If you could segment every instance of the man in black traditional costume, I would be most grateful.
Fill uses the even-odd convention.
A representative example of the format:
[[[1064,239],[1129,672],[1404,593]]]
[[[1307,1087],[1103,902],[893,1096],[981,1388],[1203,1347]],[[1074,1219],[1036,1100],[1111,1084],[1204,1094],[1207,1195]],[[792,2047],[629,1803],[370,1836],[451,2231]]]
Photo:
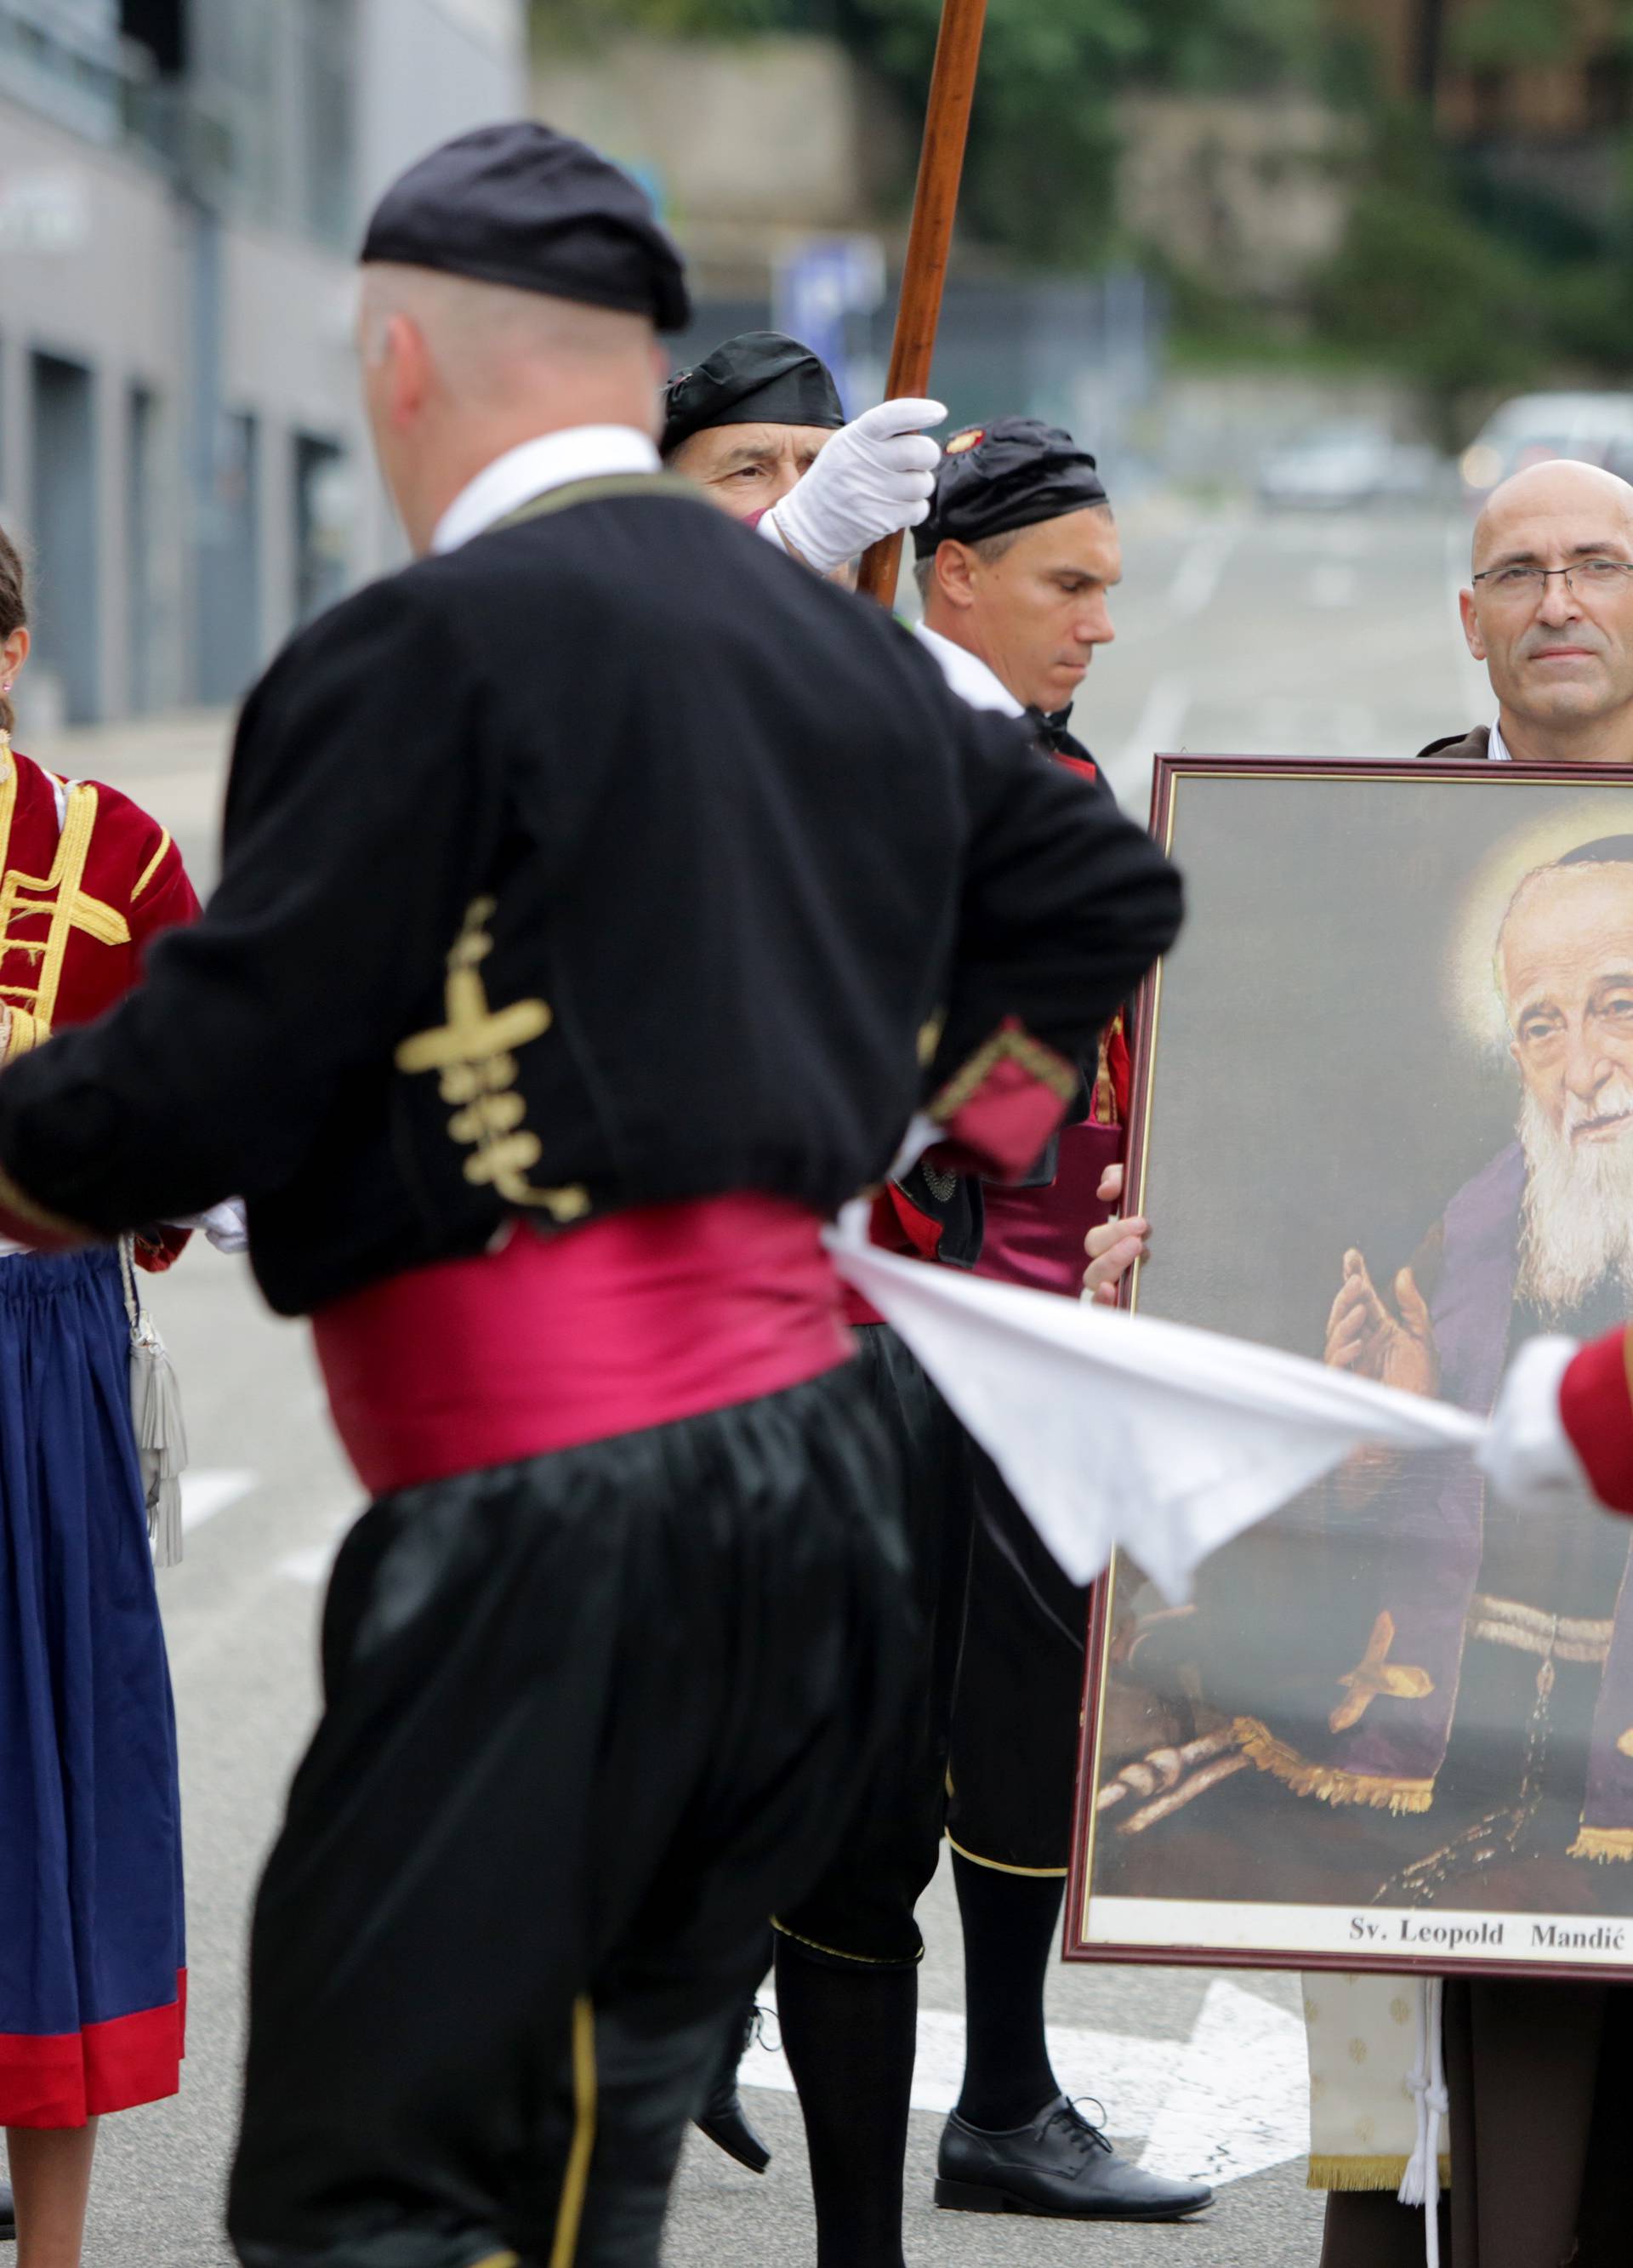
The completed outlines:
[[[655,2261],[673,2160],[723,2026],[751,1981],[766,1913],[798,1899],[832,1852],[894,1714],[908,1618],[895,1470],[851,1362],[820,1231],[839,1202],[883,1173],[915,1104],[927,1106],[952,1159],[1018,1171],[1045,1142],[1074,1086],[1071,1063],[1178,925],[1178,880],[1152,846],[1003,723],[969,712],[888,619],[799,572],[657,471],[657,331],[687,318],[680,262],[635,185],[582,145],[526,123],[468,134],[414,166],[383,199],[367,235],[362,335],[371,424],[417,560],[299,635],[248,699],[232,760],[221,886],[199,926],[154,952],[146,985],[98,1026],[58,1038],[0,1077],[0,1232],[64,1245],[246,1194],[254,1268],[276,1310],[312,1315],[335,1422],[376,1501],[343,1546],[325,1608],[325,1706],[256,1905],[245,2112],[228,2223],[246,2268],[640,2268]]]
[[[905,2149],[915,2058],[921,1935],[914,1911],[949,1835],[964,1932],[967,2055],[960,2101],[943,2135],[935,2196],[943,2205],[1093,2219],[1182,2217],[1210,2204],[1207,2185],[1151,2175],[1124,2161],[1064,2097],[1047,2052],[1043,1996],[1066,1874],[1087,1616],[1086,1596],[1063,1576],[1001,1480],[902,1341],[850,1294],[863,1370],[908,1476],[908,1536],[922,1636],[903,1719],[852,1830],[808,1897],[776,1916],[776,2017],[805,2117],[822,2268],[901,2268]],[[915,526],[927,618],[919,634],[953,690],[975,708],[1027,720],[1039,745],[1114,811],[1114,799],[1063,715],[1096,646],[1112,637],[1106,594],[1121,572],[1118,534],[1093,458],[1062,431],[1025,417],[955,435],[923,504],[905,481],[867,533]],[[1081,1065],[1072,1119],[1013,1188],[921,1166],[892,1183],[876,1211],[875,1236],[928,1258],[1075,1297],[1103,1169],[1121,1154],[1129,1059],[1117,1015]],[[842,412],[829,374],[796,342],[755,333],[730,341],[670,386],[665,453],[678,468],[762,466],[791,482],[802,447],[813,444],[813,464],[773,507],[785,519],[820,525],[818,490],[841,440],[816,446]],[[743,2115],[728,2059],[700,2122],[712,2139],[758,2170],[769,2154]],[[891,406],[887,426],[933,404]]]

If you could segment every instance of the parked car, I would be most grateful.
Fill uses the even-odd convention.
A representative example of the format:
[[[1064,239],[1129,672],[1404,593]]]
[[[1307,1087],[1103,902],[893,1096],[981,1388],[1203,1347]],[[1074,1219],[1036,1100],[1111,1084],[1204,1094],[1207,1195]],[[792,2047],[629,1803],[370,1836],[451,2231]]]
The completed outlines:
[[[1442,460],[1428,446],[1398,443],[1383,428],[1361,422],[1320,427],[1287,446],[1268,453],[1260,463],[1257,485],[1260,499],[1267,507],[1340,510],[1386,501],[1420,498],[1431,494],[1441,475]]]
[[[1460,466],[1466,501],[1476,509],[1501,481],[1532,464],[1558,458],[1584,461],[1624,471],[1633,460],[1633,393],[1561,393],[1518,396],[1499,406],[1463,454]]]

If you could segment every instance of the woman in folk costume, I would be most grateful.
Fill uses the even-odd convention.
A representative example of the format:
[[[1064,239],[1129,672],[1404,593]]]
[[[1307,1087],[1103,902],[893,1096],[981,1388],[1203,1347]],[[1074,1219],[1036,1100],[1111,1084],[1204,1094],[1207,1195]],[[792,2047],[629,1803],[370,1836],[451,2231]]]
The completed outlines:
[[[20,2268],[78,2268],[97,2117],[175,2093],[181,2055],[184,1965],[179,1797],[173,1715],[131,1403],[131,1310],[121,1251],[108,1247],[50,1257],[0,1247],[0,2108],[16,2198]],[[10,747],[11,688],[28,652],[24,573],[15,549],[0,531],[0,1061],[42,1043],[55,1027],[91,1020],[137,981],[147,940],[198,910],[179,854],[165,829],[115,790],[61,780]],[[158,1228],[134,1247],[139,1266],[166,1267],[186,1234]]]

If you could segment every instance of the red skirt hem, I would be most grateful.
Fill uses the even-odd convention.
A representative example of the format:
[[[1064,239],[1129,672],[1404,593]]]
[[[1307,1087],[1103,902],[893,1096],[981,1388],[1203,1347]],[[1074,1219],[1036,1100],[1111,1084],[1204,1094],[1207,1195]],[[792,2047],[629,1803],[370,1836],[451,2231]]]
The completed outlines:
[[[176,1999],[170,2004],[86,2026],[77,2033],[48,2036],[0,2033],[0,2126],[49,2130],[82,2127],[89,2119],[176,2095],[185,2046],[187,1971],[178,1972]]]

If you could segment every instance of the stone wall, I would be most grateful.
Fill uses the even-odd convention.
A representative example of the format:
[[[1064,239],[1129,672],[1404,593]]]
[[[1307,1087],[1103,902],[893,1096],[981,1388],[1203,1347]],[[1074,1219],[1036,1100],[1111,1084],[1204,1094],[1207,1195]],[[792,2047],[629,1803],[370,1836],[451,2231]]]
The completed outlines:
[[[1124,98],[1119,106],[1118,204],[1122,225],[1137,240],[1225,289],[1269,305],[1297,301],[1308,279],[1337,250],[1348,219],[1359,147],[1356,126],[1307,96],[1207,97],[1143,93]]]
[[[740,40],[680,41],[631,35],[603,42],[592,54],[565,51],[538,57],[534,75],[534,110],[554,126],[579,135],[642,173],[684,232],[850,230],[873,225],[909,175],[913,151],[905,126],[880,89],[835,42],[817,37],[792,36]]]

